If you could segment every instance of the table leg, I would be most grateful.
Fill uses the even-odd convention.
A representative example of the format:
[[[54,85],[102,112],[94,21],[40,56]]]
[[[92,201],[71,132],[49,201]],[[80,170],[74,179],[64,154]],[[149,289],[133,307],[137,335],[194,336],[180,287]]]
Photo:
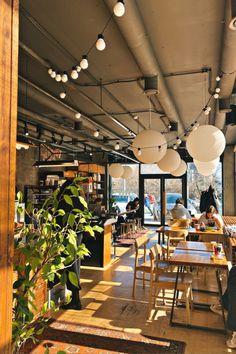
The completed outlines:
[[[216,273],[216,278],[218,287],[219,295],[220,302],[221,306],[223,321],[224,324],[225,332],[227,332],[227,327],[226,322],[224,309],[223,305],[222,290],[221,280],[220,278],[219,271],[217,268]]]
[[[179,274],[180,270],[180,266],[178,266],[176,275],[175,286],[173,298],[171,311],[170,320],[170,325],[172,326],[173,321],[174,309],[176,299],[177,289]]]

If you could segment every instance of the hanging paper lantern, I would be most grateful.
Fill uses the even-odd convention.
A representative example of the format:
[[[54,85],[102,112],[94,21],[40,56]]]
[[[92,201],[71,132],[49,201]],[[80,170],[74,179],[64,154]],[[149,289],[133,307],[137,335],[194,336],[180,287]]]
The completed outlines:
[[[181,159],[179,167],[175,170],[171,172],[172,175],[176,177],[182,176],[182,175],[186,173],[187,167],[186,162]]]
[[[215,169],[216,168],[218,164],[220,159],[219,160],[219,156],[217,159],[208,162],[204,162],[200,161],[194,159],[194,163],[199,171],[199,169],[202,171],[206,171],[207,174],[207,171],[211,171]]]
[[[135,156],[140,162],[151,164],[157,162],[163,158],[165,154],[167,149],[167,145],[165,137],[159,132],[154,130],[148,129],[139,133],[133,141],[132,145],[132,149]]]
[[[175,170],[179,167],[181,160],[180,156],[178,152],[172,149],[167,149],[165,156],[157,163],[158,167],[163,171],[167,172],[171,172]]]
[[[121,177],[124,171],[124,169],[122,165],[120,164],[112,164],[110,165],[109,166],[109,172],[110,176],[114,178],[118,178]]]
[[[191,132],[188,138],[186,143],[186,147],[190,155],[196,160],[206,162],[214,160],[222,154],[225,148],[226,143],[224,134],[216,127],[212,125],[202,125],[196,130]]]
[[[205,169],[197,168],[198,173],[204,176],[209,176],[213,174],[214,174],[216,169],[215,168],[207,170],[208,169]]]
[[[131,177],[133,175],[133,171],[132,167],[128,166],[123,166],[124,170],[124,171],[121,177],[122,178],[126,179]]]

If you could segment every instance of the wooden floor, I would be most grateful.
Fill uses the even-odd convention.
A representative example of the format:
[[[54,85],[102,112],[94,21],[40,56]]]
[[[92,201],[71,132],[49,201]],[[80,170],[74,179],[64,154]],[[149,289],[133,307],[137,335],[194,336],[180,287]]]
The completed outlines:
[[[57,320],[73,324],[81,323],[133,333],[138,333],[165,338],[180,340],[186,342],[186,354],[220,354],[233,352],[225,346],[225,335],[213,332],[174,327],[169,327],[170,303],[165,306],[160,305],[153,313],[152,321],[147,321],[147,308],[148,286],[144,290],[141,285],[137,285],[135,301],[131,296],[132,290],[134,255],[134,247],[130,248],[117,248],[118,259],[107,270],[89,269],[82,269],[81,274],[81,282],[82,288],[81,295],[83,310],[79,311],[68,310],[57,313]],[[192,322],[205,325],[209,325],[220,328],[223,327],[221,317],[209,311],[200,311],[194,310],[192,314]],[[212,290],[216,288],[216,284],[214,274],[211,270],[207,270],[207,283]],[[186,310],[183,308],[176,309],[176,320],[185,321]],[[201,299],[194,293],[196,301],[202,300],[211,303],[216,302],[216,297],[205,295]],[[194,286],[199,286],[204,287],[203,280],[203,272],[200,271],[196,278]],[[150,232],[153,242],[157,242],[157,236]]]

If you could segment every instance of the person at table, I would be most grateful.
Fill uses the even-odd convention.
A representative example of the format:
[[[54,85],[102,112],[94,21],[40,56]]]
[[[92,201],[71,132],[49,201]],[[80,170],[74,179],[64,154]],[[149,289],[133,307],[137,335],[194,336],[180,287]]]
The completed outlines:
[[[232,332],[232,334],[231,338],[226,341],[227,346],[232,349],[236,349],[236,293],[236,266],[233,266],[230,271],[229,274],[227,283],[227,287],[222,297],[222,304],[224,308],[228,313],[227,314],[227,325],[228,329]],[[210,306],[210,309],[215,313],[222,315],[222,309],[220,304],[218,303],[219,304],[214,304]]]
[[[127,215],[127,219],[133,219],[139,217],[138,215],[139,215],[138,213],[139,209],[139,199],[137,196],[133,201],[129,201],[127,205],[126,206]]]
[[[176,198],[176,203],[174,207],[171,211],[172,218],[175,219],[190,219],[191,221],[191,216],[189,212],[185,207],[184,204],[184,200],[180,198],[178,198],[177,200]]]
[[[221,229],[223,226],[223,221],[220,215],[216,212],[216,208],[212,205],[209,205],[206,210],[200,217],[198,221],[198,224],[204,223],[207,226],[211,227],[215,227],[215,226],[219,229]]]

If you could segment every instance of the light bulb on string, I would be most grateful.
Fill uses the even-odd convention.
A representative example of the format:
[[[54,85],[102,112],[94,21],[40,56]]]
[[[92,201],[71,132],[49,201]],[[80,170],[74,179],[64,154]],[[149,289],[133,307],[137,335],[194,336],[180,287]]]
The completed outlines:
[[[68,76],[66,72],[63,72],[63,73],[61,77],[61,81],[64,82],[64,83],[68,81]]]
[[[168,129],[171,129],[172,127],[170,123],[168,125]]]
[[[60,73],[57,73],[55,79],[58,83],[59,82],[62,80],[62,77]]]
[[[133,118],[134,120],[138,120],[139,116],[138,118],[138,115],[137,115],[133,116]]]
[[[221,76],[218,75],[216,78],[216,80],[218,83],[221,79]]]
[[[75,117],[76,119],[80,119],[81,117],[81,113],[77,112],[76,114],[75,112]]]
[[[173,147],[174,150],[178,150],[176,149],[178,148],[176,144],[174,144]]]
[[[211,107],[207,106],[205,106],[203,110],[205,115],[209,115],[210,111],[211,111]]]
[[[218,93],[214,93],[213,97],[216,99],[220,98],[219,97],[219,94]]]
[[[76,67],[76,71],[79,72],[81,71],[81,68],[78,64]]]
[[[178,137],[176,137],[176,144],[179,145],[181,144],[182,140]]]
[[[59,95],[61,99],[64,99],[66,97],[66,93],[64,90],[62,93],[61,91]]]
[[[140,148],[138,148],[138,150],[137,155],[140,156],[142,155],[142,152]]]
[[[119,150],[120,148],[119,142],[117,142],[115,146],[115,150]]]
[[[96,129],[98,130],[94,131],[93,135],[95,136],[93,137],[98,137],[100,133],[99,129]]]
[[[97,50],[102,51],[106,48],[106,44],[104,38],[105,37],[101,34],[98,34],[98,38],[96,42],[96,46]]]
[[[76,79],[80,76],[79,75],[75,67],[73,67],[71,73],[71,78],[75,80]]]
[[[88,68],[88,64],[87,55],[83,55],[82,58],[82,60],[80,62],[80,67],[84,70]]]
[[[48,74],[51,75],[53,71],[53,69],[51,68],[48,69]]]
[[[219,93],[221,90],[218,86],[215,90],[216,93]]]
[[[116,15],[114,16],[120,17],[124,15],[125,11],[124,1],[122,0],[118,0],[116,4],[115,4],[113,8],[113,13]]]
[[[52,70],[51,77],[51,78],[55,79],[53,78],[56,78],[56,71]]]

